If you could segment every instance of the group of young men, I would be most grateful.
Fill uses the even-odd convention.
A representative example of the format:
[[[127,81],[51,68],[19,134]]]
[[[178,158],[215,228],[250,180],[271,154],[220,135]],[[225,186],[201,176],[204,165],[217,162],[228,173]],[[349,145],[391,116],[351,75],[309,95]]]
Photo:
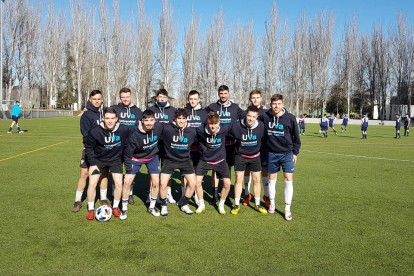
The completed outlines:
[[[112,173],[114,188],[112,206],[114,216],[126,219],[128,214],[128,204],[134,204],[131,188],[135,177],[143,164],[148,168],[150,193],[148,212],[154,216],[168,215],[167,203],[175,203],[170,188],[170,178],[175,170],[179,170],[183,178],[182,185],[182,197],[177,203],[185,214],[194,214],[188,204],[194,194],[197,206],[196,213],[201,213],[205,211],[203,179],[207,172],[212,171],[212,198],[209,204],[215,204],[219,200],[218,213],[225,215],[224,204],[232,204],[228,197],[231,186],[231,167],[234,167],[236,178],[234,182],[234,204],[230,213],[237,215],[240,210],[243,177],[245,181],[245,195],[242,202],[246,207],[252,198],[250,191],[250,178],[253,183],[255,209],[262,214],[275,212],[276,181],[279,170],[283,169],[285,185],[285,220],[293,220],[290,208],[293,196],[293,174],[301,144],[295,117],[284,109],[283,96],[278,94],[272,95],[270,109],[261,105],[261,91],[255,90],[250,93],[251,105],[244,111],[236,104],[229,100],[229,88],[224,85],[218,88],[219,100],[205,108],[200,105],[200,93],[192,89],[188,95],[188,104],[183,108],[173,108],[168,101],[168,93],[164,88],[158,91],[155,104],[143,112],[132,104],[131,90],[124,88],[120,90],[121,103],[115,106],[104,108],[102,104],[102,93],[97,90],[92,91],[85,111],[81,118],[81,130],[84,146],[81,162],[81,173],[78,184],[73,212],[78,212],[82,205],[82,196],[89,176],[89,184],[87,192],[88,210],[86,219],[90,220],[94,218],[96,187],[100,181],[100,205],[110,205],[107,199],[108,171]],[[261,178],[264,186],[264,198],[266,208],[260,204]],[[218,195],[218,181],[221,177],[223,184],[219,199]],[[156,208],[157,200],[161,205],[160,213]],[[126,172],[123,178],[123,164]]]

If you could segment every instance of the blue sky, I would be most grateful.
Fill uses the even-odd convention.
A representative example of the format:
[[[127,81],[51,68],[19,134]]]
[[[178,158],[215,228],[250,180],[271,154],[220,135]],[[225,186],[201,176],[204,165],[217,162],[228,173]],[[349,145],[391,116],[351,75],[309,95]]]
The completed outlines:
[[[354,12],[358,15],[359,24],[362,31],[365,32],[370,31],[375,24],[383,24],[386,28],[391,23],[396,23],[396,13],[402,11],[407,18],[414,19],[414,0],[315,0],[279,0],[277,3],[280,18],[288,18],[291,28],[305,10],[307,15],[313,17],[324,9],[328,11],[332,10],[336,18],[336,28],[337,36],[341,36],[346,21],[351,21],[353,16]],[[174,10],[174,16],[180,15],[180,25],[181,35],[183,29],[188,23],[190,19],[192,5],[194,5],[195,14],[202,17],[202,31],[208,26],[213,15],[222,7],[226,22],[231,22],[235,23],[238,20],[243,23],[247,23],[253,17],[255,28],[257,34],[262,33],[264,29],[264,22],[268,17],[274,0],[258,0],[254,1],[240,0],[169,0]],[[155,23],[162,6],[162,0],[147,0],[145,3],[147,15],[152,14]],[[120,0],[122,15],[129,20],[131,7],[136,10],[136,0]],[[69,0],[54,0],[53,3],[58,7],[68,7]],[[84,0],[89,3],[99,5],[99,0]],[[111,5],[112,1],[106,0],[107,5]]]

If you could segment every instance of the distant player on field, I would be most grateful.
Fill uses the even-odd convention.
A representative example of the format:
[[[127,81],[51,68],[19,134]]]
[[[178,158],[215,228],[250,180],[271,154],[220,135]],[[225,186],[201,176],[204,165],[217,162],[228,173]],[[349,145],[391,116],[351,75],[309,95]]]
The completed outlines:
[[[395,128],[396,130],[396,134],[395,139],[400,138],[401,138],[400,132],[401,122],[401,118],[399,114],[397,114],[395,115],[396,119],[396,124]]]
[[[342,132],[346,132],[347,131],[347,127],[349,119],[349,118],[348,114],[345,114],[343,118],[343,120],[341,126],[341,130]]]
[[[409,136],[409,129],[411,121],[411,117],[410,119],[409,114],[406,114],[406,117],[404,123],[404,136]]]
[[[336,116],[335,118],[331,112],[330,117],[328,117],[329,123],[329,127],[334,131],[335,135],[338,135],[333,125],[334,121],[336,118]]]
[[[326,117],[326,114],[324,114],[320,121],[320,124],[321,130],[325,138],[329,137],[328,136],[328,125],[329,121]]]
[[[303,114],[301,118],[300,117],[299,122],[300,134],[298,135],[305,135],[305,119],[307,116],[307,114]]]
[[[361,127],[362,135],[362,139],[367,139],[367,133],[368,123],[368,119],[367,114],[364,114],[363,118],[361,120]]]
[[[108,107],[103,111],[103,122],[91,129],[88,134],[85,144],[85,154],[90,163],[89,172],[88,203],[88,213],[86,218],[91,221],[94,217],[94,210],[96,191],[96,186],[103,170],[109,169],[112,174],[112,177],[115,184],[115,188],[113,204],[113,213],[115,217],[120,217],[121,213],[119,207],[122,192],[123,168],[121,157],[123,155],[124,147],[130,132],[129,128],[117,122],[118,118],[115,109]]]
[[[268,212],[273,214],[275,211],[275,201],[277,174],[282,166],[284,176],[285,186],[284,194],[285,198],[285,220],[292,220],[291,207],[293,195],[293,174],[298,155],[301,145],[299,132],[295,117],[284,109],[283,96],[279,94],[276,94],[271,97],[271,109],[267,112],[263,119],[267,137],[268,139],[267,143],[269,150],[268,162],[269,184],[269,195],[271,203]]]
[[[13,121],[7,133],[10,135],[14,125],[16,125],[19,134],[25,132],[20,129],[18,121],[19,117],[22,112],[21,108],[20,107],[20,102],[18,101],[16,101],[13,107],[12,112],[12,119]]]

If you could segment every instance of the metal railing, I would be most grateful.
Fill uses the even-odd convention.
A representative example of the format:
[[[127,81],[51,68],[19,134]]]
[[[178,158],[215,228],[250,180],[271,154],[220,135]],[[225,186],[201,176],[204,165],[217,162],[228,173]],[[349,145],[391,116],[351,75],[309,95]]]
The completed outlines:
[[[23,110],[20,116],[20,119],[31,118],[41,118],[54,117],[58,117],[73,116],[73,111],[69,110],[44,110],[35,109],[31,110]],[[11,112],[9,111],[4,111],[0,112],[0,119],[11,119]]]

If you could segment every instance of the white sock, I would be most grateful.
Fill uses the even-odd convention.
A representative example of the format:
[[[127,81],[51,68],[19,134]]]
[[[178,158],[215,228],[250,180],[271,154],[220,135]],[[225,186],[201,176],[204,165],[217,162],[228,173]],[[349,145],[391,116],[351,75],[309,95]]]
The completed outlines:
[[[181,187],[182,192],[182,196],[185,196],[186,188],[187,187]]]
[[[112,184],[112,198],[114,196],[115,186],[116,185]]]
[[[167,197],[170,197],[172,195],[170,187],[168,190],[167,188]]]
[[[220,198],[219,206],[224,206],[225,200],[221,199]]]
[[[120,201],[119,200],[115,200],[114,198],[113,204],[113,208],[118,208],[119,206]]]
[[[133,183],[130,187],[130,194],[132,197],[133,193]]]
[[[284,192],[285,200],[285,210],[290,212],[291,202],[292,204],[293,192],[293,181],[285,181],[285,188]]]
[[[106,200],[107,198],[107,189],[100,189],[100,200]]]
[[[276,180],[269,180],[268,186],[269,194],[269,198],[272,206],[275,206],[276,187],[276,181],[278,180],[274,179]]]
[[[256,206],[259,206],[260,204],[260,197],[255,197],[255,202]]]
[[[83,189],[82,191],[76,190],[76,193],[75,202],[81,201],[81,200],[83,193]]]
[[[197,206],[204,206],[204,200],[199,200],[199,205]]]
[[[240,205],[240,198],[235,198],[235,205]]]
[[[94,210],[94,204],[95,206],[94,202],[88,202],[88,210]]]
[[[269,178],[267,177],[262,177],[262,181],[264,190],[264,195],[268,197],[269,197],[269,185],[268,187],[269,182]]]
[[[156,200],[156,198],[151,197],[150,200],[150,204],[149,208],[155,208]]]
[[[245,190],[245,195],[249,195],[250,194],[250,190],[251,178],[250,176],[244,176]]]
[[[122,198],[122,210],[125,211],[127,210],[128,203],[128,199],[126,199]]]

